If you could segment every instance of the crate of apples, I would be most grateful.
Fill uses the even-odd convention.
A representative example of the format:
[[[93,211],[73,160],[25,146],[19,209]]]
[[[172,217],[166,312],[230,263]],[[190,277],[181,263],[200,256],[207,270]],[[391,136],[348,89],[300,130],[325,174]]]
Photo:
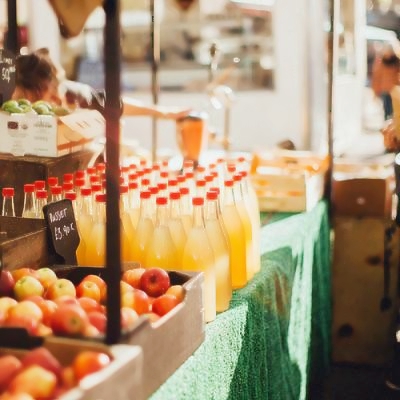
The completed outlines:
[[[103,272],[99,269],[80,267],[71,267],[66,271],[61,269],[59,274],[50,268],[45,267],[37,270],[29,268],[21,268],[13,271],[1,270],[0,275],[0,321],[0,327],[18,327],[25,328],[31,335],[46,336],[50,335],[95,337],[105,334],[107,322],[106,306],[107,284],[100,274],[86,272]],[[184,300],[185,290],[181,284],[171,284],[168,272],[160,268],[133,268],[123,272],[120,283],[121,293],[121,329],[126,331],[133,328],[140,316],[145,316],[153,323],[168,313]]]
[[[59,339],[59,341],[51,341],[33,349],[25,350],[6,348],[0,348],[0,400],[29,400],[44,399],[73,400],[93,398],[111,398],[110,386],[118,385],[126,398],[131,398],[140,388],[140,381],[142,364],[141,349],[133,346],[119,345],[108,347],[97,344],[89,344],[84,342]]]

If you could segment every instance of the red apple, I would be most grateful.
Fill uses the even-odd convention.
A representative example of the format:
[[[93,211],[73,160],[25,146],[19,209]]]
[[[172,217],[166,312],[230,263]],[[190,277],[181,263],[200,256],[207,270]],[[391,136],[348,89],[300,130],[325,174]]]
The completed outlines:
[[[168,273],[164,269],[157,267],[147,269],[142,275],[140,281],[140,288],[146,292],[149,296],[156,297],[163,295],[167,291],[170,286],[170,279]]]
[[[140,289],[140,279],[145,270],[144,268],[131,268],[133,269],[126,270],[123,274],[121,279],[126,282],[134,288],[139,289]]]
[[[86,350],[84,350],[77,355],[74,359],[72,365],[74,372],[75,376],[78,381],[90,374],[91,374],[100,370],[107,366],[111,361],[110,357],[108,354],[101,352]]]
[[[122,307],[121,310],[121,328],[124,330],[130,329],[135,323],[138,319],[139,317],[136,311],[131,308],[127,307]]]
[[[90,323],[88,323],[84,330],[83,335],[86,338],[94,338],[99,337],[101,333],[100,332],[95,326]]]
[[[170,311],[178,304],[179,304],[179,300],[174,296],[169,294],[165,294],[160,296],[155,299],[152,305],[152,311],[160,316],[162,316],[166,314]]]
[[[62,335],[82,335],[88,322],[88,318],[86,313],[80,306],[72,304],[61,304],[54,313],[51,319],[51,327],[54,333]]]
[[[134,309],[137,313],[139,315],[150,312],[150,304],[148,296],[145,292],[139,289],[134,289],[133,291],[124,293],[121,297],[121,307],[128,307]]]
[[[120,288],[121,296],[128,292],[133,292],[134,288],[130,285],[124,281],[121,280],[120,283]]]
[[[38,280],[39,280],[45,289],[46,290],[47,290],[49,286],[55,282],[58,278],[56,274],[52,269],[47,267],[42,267],[44,268],[41,268],[36,271]]]
[[[2,324],[2,326],[7,327],[19,328],[23,328],[31,335],[37,335],[39,324],[39,322],[28,315],[22,316],[14,316],[10,315],[12,316],[8,316]]]
[[[76,386],[76,380],[72,366],[67,366],[63,368],[62,372],[61,383],[62,387],[65,387],[66,389],[70,389]]]
[[[64,278],[60,278],[52,284],[50,285],[45,294],[45,297],[48,299],[53,300],[62,296],[68,295],[69,296],[76,297],[76,290],[74,284],[69,280]]]
[[[58,306],[64,304],[70,304],[79,305],[79,302],[77,298],[73,296],[69,295],[63,295],[59,297],[54,299],[55,300],[49,300],[52,301]]]
[[[8,391],[12,393],[27,393],[36,398],[51,398],[52,395],[57,385],[57,376],[53,373],[40,366],[33,365],[28,367],[15,376],[9,385]]]
[[[1,297],[0,300],[0,313],[3,314],[7,314],[10,308],[18,303],[14,298],[10,297]]]
[[[37,295],[42,296],[44,293],[44,288],[38,279],[32,276],[28,275],[17,280],[14,286],[14,295],[17,300],[23,300],[30,296]]]
[[[100,289],[97,284],[92,281],[88,280],[84,281],[84,280],[80,282],[76,288],[76,291],[77,297],[88,297],[93,299],[97,302],[100,303],[101,297],[101,293]]]
[[[43,318],[43,313],[41,309],[35,302],[28,300],[24,300],[11,307],[8,311],[8,317],[12,316],[13,317],[28,317],[33,319],[37,321],[37,322],[41,322]]]
[[[35,334],[38,336],[44,337],[53,335],[53,331],[49,326],[42,323],[39,323],[36,330]]]
[[[181,285],[171,285],[166,292],[166,294],[170,294],[176,297],[179,302],[181,302],[184,300],[185,294],[185,290],[183,286]]]
[[[22,364],[20,360],[16,356],[12,355],[4,355],[0,357],[0,392],[6,390],[9,384],[14,377],[22,368]]]
[[[37,276],[37,271],[31,268],[27,267],[24,267],[11,271],[12,274],[15,282],[19,280],[21,278],[25,276],[32,276],[36,278]]]
[[[11,393],[7,391],[0,396],[0,400],[35,400],[30,394],[26,393]]]
[[[56,375],[59,380],[61,379],[62,371],[62,366],[58,360],[47,348],[43,347],[39,347],[32,350],[28,351],[21,360],[23,367],[25,368],[32,365],[37,365],[42,367],[52,372]]]
[[[92,311],[96,311],[104,313],[105,311],[105,307],[92,298],[86,297],[80,297],[77,299],[80,306],[86,311],[84,312],[88,313]]]
[[[13,294],[13,290],[15,283],[14,277],[13,276],[11,272],[6,270],[1,270],[0,275],[0,296],[12,296]]]
[[[106,329],[107,322],[107,318],[105,314],[100,312],[101,311],[92,311],[87,314],[90,324],[97,328],[99,332],[104,333],[105,333]]]
[[[89,281],[93,282],[99,287],[101,296],[101,302],[104,302],[106,298],[106,289],[107,289],[105,280],[99,276],[98,275],[90,274],[86,276],[85,276],[82,281]]]
[[[57,308],[58,307],[56,303],[55,302],[51,300],[47,300],[40,296],[36,295],[35,296],[31,296],[26,299],[26,301],[30,301],[38,305],[41,310],[43,315],[42,320],[43,323],[48,325],[50,323],[51,317],[54,312]]]

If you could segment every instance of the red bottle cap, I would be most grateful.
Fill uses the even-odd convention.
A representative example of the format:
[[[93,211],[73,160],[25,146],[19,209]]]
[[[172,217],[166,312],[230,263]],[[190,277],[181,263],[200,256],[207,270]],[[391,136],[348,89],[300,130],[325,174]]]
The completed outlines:
[[[56,185],[51,187],[50,186],[50,190],[51,194],[55,195],[59,195],[62,194],[63,189],[64,188],[58,185]]]
[[[106,201],[106,194],[104,193],[100,193],[96,194],[95,198],[96,202],[105,203]]]
[[[88,187],[85,187],[81,188],[81,195],[84,196],[91,196],[92,192],[92,189]]]
[[[69,182],[73,182],[74,175],[71,173],[65,173],[63,176],[63,183]]]
[[[135,181],[130,181],[128,184],[129,189],[132,190],[137,189],[138,187],[138,183]]]
[[[2,195],[5,197],[13,197],[14,195],[14,188],[12,187],[4,187],[2,190]]]
[[[206,195],[207,200],[217,200],[218,198],[218,193],[215,191],[208,191]]]
[[[151,196],[151,192],[147,190],[145,191],[141,191],[140,194],[140,199],[149,199]]]
[[[120,194],[124,194],[128,193],[129,187],[128,189],[128,185],[120,185]]]
[[[29,184],[24,184],[24,192],[27,193],[33,193],[35,190],[35,186],[34,184],[30,184],[28,183]]]
[[[179,200],[181,196],[181,193],[178,191],[174,191],[175,192],[171,192],[169,195],[170,199],[175,200]]]
[[[44,190],[45,188],[46,182],[43,180],[36,180],[34,183],[36,191],[37,190]]]
[[[54,176],[50,176],[52,177],[48,177],[47,182],[49,187],[51,187],[57,185],[58,185],[58,177]]]
[[[200,206],[204,205],[204,198],[202,197],[193,197],[192,202],[193,205],[196,206]]]
[[[65,193],[64,197],[66,198],[64,199],[68,199],[72,201],[76,200],[76,192],[72,191]]]
[[[36,193],[36,198],[39,199],[47,199],[47,191],[45,190],[37,190]]]
[[[156,205],[167,205],[168,203],[168,201],[167,197],[161,196],[162,197],[157,197],[156,200]]]

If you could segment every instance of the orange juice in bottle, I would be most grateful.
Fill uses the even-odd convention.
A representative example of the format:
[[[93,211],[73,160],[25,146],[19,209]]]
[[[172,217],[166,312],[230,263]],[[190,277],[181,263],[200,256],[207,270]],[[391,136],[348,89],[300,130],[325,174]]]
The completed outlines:
[[[145,264],[147,268],[154,267],[159,267],[165,269],[175,269],[178,264],[178,256],[168,225],[168,218],[169,210],[167,197],[156,197],[156,223],[146,247],[146,260]]]
[[[192,199],[193,209],[193,225],[189,232],[184,251],[182,264],[183,270],[190,271],[204,272],[203,300],[205,323],[214,320],[216,316],[216,276],[214,258],[214,254],[206,231],[204,217],[204,199],[200,197],[195,197]]]
[[[260,210],[259,205],[258,198],[253,186],[249,180],[247,171],[239,171],[242,176],[242,185],[245,203],[247,208],[249,212],[250,218],[252,222],[253,235],[254,257],[254,272],[256,273],[260,270],[261,266],[261,251],[260,249],[261,231]]]
[[[128,212],[130,216],[132,224],[134,229],[136,229],[139,218],[140,210],[140,195],[137,181],[129,181],[128,185],[129,189],[129,205]]]
[[[120,185],[120,208],[121,230],[121,261],[124,262],[134,261],[133,249],[133,245],[135,238],[135,232],[129,212],[129,204],[128,193],[129,189],[127,185]]]
[[[225,180],[224,202],[222,212],[223,221],[226,228],[229,240],[231,253],[230,254],[230,260],[232,283],[232,288],[237,289],[246,285],[247,281],[246,252],[246,241],[245,230],[234,200],[233,190],[234,180]]]
[[[90,238],[94,218],[93,213],[92,192],[91,188],[87,187],[83,187],[81,190],[81,200],[78,206],[76,217],[76,221],[79,234],[80,238],[80,242],[76,251],[77,261],[78,265],[90,265],[86,258],[86,250],[87,244],[85,244],[91,240],[91,236]]]
[[[144,268],[146,265],[146,248],[148,241],[152,234],[154,227],[152,216],[152,212],[151,195],[150,191],[145,190],[140,193],[140,198],[141,202],[140,207],[140,214],[136,231],[135,239],[133,245],[133,255],[134,261],[141,263]]]
[[[177,255],[178,260],[177,269],[182,269],[182,262],[183,252],[187,237],[182,220],[181,211],[180,204],[181,206],[180,200],[181,196],[179,191],[175,191],[170,193],[170,213],[168,221],[168,224],[174,244],[176,249]]]
[[[242,190],[241,183],[242,177],[239,173],[234,173],[232,177],[234,182],[234,197],[235,203],[244,227],[246,242],[246,263],[247,279],[248,281],[253,278],[255,272],[254,261],[254,256],[253,233],[252,224],[249,213],[244,200]]]
[[[223,223],[218,204],[218,193],[215,191],[209,191],[206,196],[207,202],[206,201],[205,223],[206,229],[214,254],[216,277],[216,311],[221,312],[227,310],[232,296],[232,286],[230,266],[230,251],[228,239],[222,225]]]
[[[97,266],[105,266],[105,239],[106,233],[105,218],[105,214],[106,194],[102,193],[98,193],[95,198],[96,204],[95,202],[96,211],[94,220],[90,235],[90,240],[86,242],[86,261],[88,265]]]

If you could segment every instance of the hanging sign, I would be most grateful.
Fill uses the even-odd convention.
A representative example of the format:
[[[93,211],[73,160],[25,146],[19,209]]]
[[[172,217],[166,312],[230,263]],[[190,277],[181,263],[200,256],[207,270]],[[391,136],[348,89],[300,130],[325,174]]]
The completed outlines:
[[[15,74],[16,70],[15,63],[15,56],[9,51],[5,49],[0,49],[0,105],[4,102],[10,99],[14,91],[15,87]]]
[[[43,211],[46,223],[49,233],[49,238],[55,252],[64,259],[65,263],[69,265],[77,265],[76,251],[80,241],[73,208],[71,200],[67,199],[64,199],[59,201],[50,203],[43,207]]]

